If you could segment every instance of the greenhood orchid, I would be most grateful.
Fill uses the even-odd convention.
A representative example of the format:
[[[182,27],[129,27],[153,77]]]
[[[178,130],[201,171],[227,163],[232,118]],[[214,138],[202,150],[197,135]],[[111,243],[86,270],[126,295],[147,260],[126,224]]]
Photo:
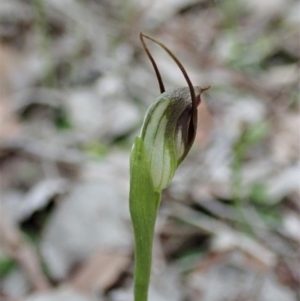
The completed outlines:
[[[135,301],[147,301],[149,281],[150,281],[152,246],[155,222],[161,198],[161,193],[169,184],[172,179],[177,168],[184,159],[191,148],[195,139],[197,126],[197,108],[201,101],[201,93],[209,88],[209,86],[203,87],[193,86],[183,66],[171,51],[162,43],[148,36],[141,33],[140,38],[142,45],[152,64],[157,77],[161,93],[148,110],[145,117],[140,135],[135,140],[131,154],[130,165],[130,211],[133,225],[135,241]],[[145,38],[150,40],[162,47],[172,58],[180,69],[189,86],[166,91],[159,71],[153,58],[145,43]]]
[[[149,157],[151,174],[152,174],[154,188],[158,191],[160,191],[167,187],[173,177],[174,173],[189,151],[195,139],[197,124],[197,108],[201,101],[201,93],[209,88],[209,86],[203,87],[193,86],[183,66],[170,50],[162,43],[148,36],[141,33],[140,38],[143,46],[155,70],[158,80],[161,94],[150,107],[145,117],[141,133],[141,137],[145,145]],[[169,91],[165,91],[164,85],[158,68],[145,43],[144,38],[146,38],[161,46],[174,60],[181,70],[187,82],[188,86]]]

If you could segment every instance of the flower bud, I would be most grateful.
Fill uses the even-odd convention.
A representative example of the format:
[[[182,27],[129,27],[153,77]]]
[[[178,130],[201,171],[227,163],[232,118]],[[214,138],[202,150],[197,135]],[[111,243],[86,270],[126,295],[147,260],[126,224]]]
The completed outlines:
[[[140,136],[144,144],[147,158],[146,159],[155,191],[161,191],[167,187],[173,177],[176,170],[189,151],[194,141],[197,127],[197,108],[201,101],[200,94],[211,86],[203,87],[193,86],[183,66],[173,53],[162,43],[148,36],[141,33],[140,39],[145,51],[151,62],[157,77],[161,94],[150,107],[145,117]],[[184,87],[169,91],[165,91],[164,85],[158,68],[143,38],[146,38],[157,44],[167,52],[175,62],[181,71],[186,80],[188,87]]]
[[[196,124],[193,123],[193,110],[190,91],[188,87],[184,87],[162,93],[148,110],[143,125],[141,133],[141,137],[144,143],[146,151],[148,155],[149,165],[154,187],[158,192],[167,187],[173,177],[176,170],[187,154],[191,147],[194,141],[196,130]],[[209,87],[202,88],[198,86],[194,87],[197,103],[200,104],[200,94]]]

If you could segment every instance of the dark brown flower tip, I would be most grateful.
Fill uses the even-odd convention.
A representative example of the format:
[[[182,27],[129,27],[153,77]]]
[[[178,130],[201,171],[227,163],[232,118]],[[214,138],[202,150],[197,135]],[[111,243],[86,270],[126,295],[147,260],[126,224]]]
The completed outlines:
[[[144,40],[144,37],[147,37],[141,33],[140,34],[140,39],[143,46],[144,50],[146,53],[151,62],[158,80],[160,91],[161,93],[165,92],[165,89],[161,75],[155,61],[150,52]]]
[[[201,94],[205,91],[211,88],[211,85],[208,85],[200,88],[200,93],[196,95],[197,107],[200,105],[201,101]]]

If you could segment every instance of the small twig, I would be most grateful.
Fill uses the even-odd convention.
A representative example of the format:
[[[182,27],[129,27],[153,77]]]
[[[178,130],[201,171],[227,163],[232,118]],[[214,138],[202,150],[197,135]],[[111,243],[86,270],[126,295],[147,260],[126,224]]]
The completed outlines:
[[[38,260],[38,256],[36,252],[29,243],[26,242],[17,228],[8,221],[3,214],[0,208],[0,239],[3,245],[5,250],[20,266],[24,272],[32,286],[34,290],[39,291],[44,291],[51,288],[50,284],[48,280],[43,273],[40,264]]]

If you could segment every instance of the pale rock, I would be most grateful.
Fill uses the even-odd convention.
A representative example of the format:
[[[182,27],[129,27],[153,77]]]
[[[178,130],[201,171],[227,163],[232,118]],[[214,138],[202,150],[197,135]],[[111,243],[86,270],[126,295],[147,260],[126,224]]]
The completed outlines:
[[[41,249],[42,255],[52,277],[56,279],[61,279],[66,277],[74,265],[83,261],[97,251],[101,250],[106,251],[128,250],[132,244],[131,230],[123,216],[123,204],[128,199],[121,198],[116,187],[110,183],[98,181],[78,183],[71,192],[59,205],[56,210],[52,215],[46,228],[41,243]]]

